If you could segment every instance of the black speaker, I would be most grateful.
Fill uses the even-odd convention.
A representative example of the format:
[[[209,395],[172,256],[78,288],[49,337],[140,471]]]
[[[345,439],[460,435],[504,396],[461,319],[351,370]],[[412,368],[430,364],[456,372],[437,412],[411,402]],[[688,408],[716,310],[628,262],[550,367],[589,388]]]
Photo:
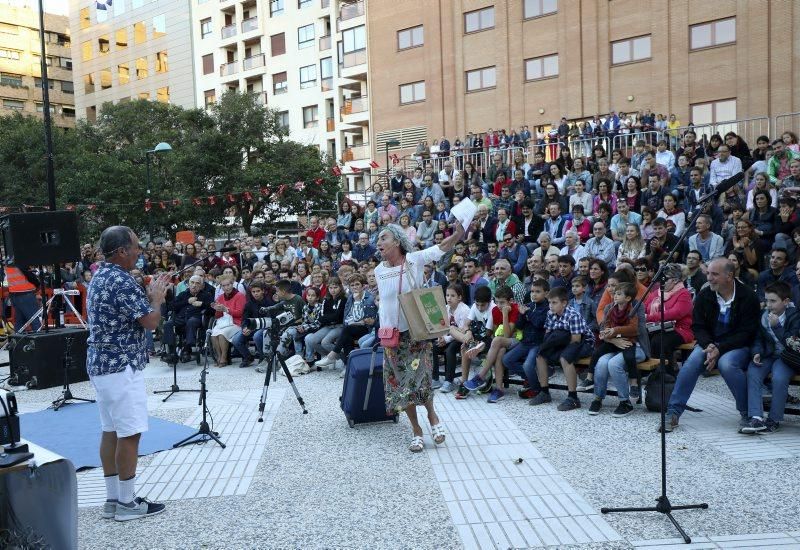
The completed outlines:
[[[60,328],[38,333],[12,334],[9,341],[10,378],[9,383],[14,386],[19,385],[26,385],[30,388],[41,389],[64,385],[64,354],[66,350],[66,337],[72,337],[71,352],[72,363],[68,374],[70,384],[89,380],[86,368],[88,330],[80,328]]]
[[[6,255],[11,263],[22,266],[52,265],[57,263],[74,262],[80,258],[77,215],[74,211],[50,211],[40,212],[8,214],[0,219],[0,228],[6,248]]]

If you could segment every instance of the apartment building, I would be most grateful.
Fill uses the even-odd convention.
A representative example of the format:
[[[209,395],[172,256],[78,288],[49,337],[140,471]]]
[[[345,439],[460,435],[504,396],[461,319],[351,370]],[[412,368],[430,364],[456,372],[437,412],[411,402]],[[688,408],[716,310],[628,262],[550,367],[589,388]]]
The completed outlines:
[[[24,6],[0,5],[0,115],[7,115],[16,112],[43,117],[41,70],[40,24],[38,11]],[[70,128],[75,126],[74,95],[70,46],[70,32],[68,18],[64,16],[45,14],[45,37],[48,71],[49,95],[51,106],[52,122],[54,126]]]
[[[74,55],[75,93],[75,107],[78,117],[94,120],[104,103],[144,99],[166,102],[189,108],[195,107],[194,78],[190,24],[190,3],[197,0],[115,0],[111,3],[92,0],[70,0],[69,16]]]
[[[194,45],[194,63],[197,68],[195,99],[198,106],[210,106],[224,91],[255,92],[264,104],[280,112],[282,122],[289,130],[291,138],[299,142],[315,145],[342,164],[351,189],[363,188],[363,170],[368,170],[371,157],[369,144],[370,122],[368,99],[365,1],[340,0],[192,0],[192,41]]]
[[[403,152],[412,151],[418,140],[460,136],[493,128],[549,125],[560,118],[585,119],[614,110],[628,113],[650,108],[657,113],[676,114],[680,121],[699,125],[800,111],[800,67],[791,61],[800,58],[800,12],[797,2],[778,0],[698,2],[686,0],[442,0],[369,0],[367,14],[369,63],[383,68],[370,75],[369,83],[375,154],[383,151],[387,139],[400,139]]]

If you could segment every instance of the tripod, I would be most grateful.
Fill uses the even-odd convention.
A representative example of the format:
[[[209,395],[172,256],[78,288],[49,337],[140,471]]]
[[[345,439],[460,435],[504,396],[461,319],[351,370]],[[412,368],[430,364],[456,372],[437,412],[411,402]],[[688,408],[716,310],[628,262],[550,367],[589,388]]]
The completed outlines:
[[[284,359],[277,351],[280,340],[279,336],[274,328],[270,328],[269,340],[265,339],[263,349],[264,355],[267,356],[271,353],[272,357],[265,371],[265,380],[261,397],[258,409],[259,411],[258,422],[263,422],[263,415],[267,398],[271,376],[277,381],[277,368],[280,367],[286,376],[301,407],[304,414],[308,414],[304,401],[295,384],[291,373],[286,364]]]
[[[208,357],[210,346],[211,330],[206,330],[206,337],[203,370],[201,372],[200,385],[200,389],[195,391],[200,391],[199,403],[202,407],[202,419],[198,431],[194,434],[174,444],[172,448],[176,448],[193,443],[204,443],[212,439],[224,449],[226,446],[219,438],[219,433],[211,430],[207,418],[209,415],[206,396],[207,392],[206,385],[206,380],[208,365]]]
[[[90,399],[74,397],[70,390],[69,381],[69,372],[72,367],[72,356],[71,349],[73,341],[73,337],[69,336],[65,336],[65,345],[66,347],[63,359],[64,383],[61,397],[52,402],[53,408],[54,411],[58,411],[63,405],[74,404],[75,401],[94,403],[95,399]]]
[[[671,513],[675,510],[700,509],[708,509],[708,503],[681,505],[673,505],[669,499],[667,492],[666,445],[666,398],[665,380],[666,368],[665,351],[662,343],[660,347],[659,360],[660,382],[660,449],[661,471],[661,494],[656,500],[656,506],[648,507],[601,508],[601,513],[624,512],[658,512],[667,516],[678,531],[686,544],[691,544],[691,539]],[[661,332],[664,333],[665,323],[664,310],[666,277],[665,270],[666,264],[662,264],[646,291],[629,316],[636,316],[646,297],[653,291],[655,284],[659,284],[662,307],[660,317]],[[701,197],[699,203],[705,205],[709,201],[713,201],[744,178],[744,173],[739,174],[721,182],[712,192],[705,196]],[[667,256],[668,263],[686,239],[690,230],[703,210],[701,206],[694,212],[683,233]]]
[[[177,368],[178,360],[177,355],[169,352],[169,349],[167,352],[167,363],[172,363],[173,373],[173,382],[169,390],[157,390],[152,393],[156,394],[169,393],[161,402],[165,402],[176,393],[183,392],[200,392],[200,389],[180,389],[177,382]],[[173,331],[175,330],[175,326],[173,324]],[[206,375],[204,371],[203,376]],[[174,319],[174,313],[172,317]]]

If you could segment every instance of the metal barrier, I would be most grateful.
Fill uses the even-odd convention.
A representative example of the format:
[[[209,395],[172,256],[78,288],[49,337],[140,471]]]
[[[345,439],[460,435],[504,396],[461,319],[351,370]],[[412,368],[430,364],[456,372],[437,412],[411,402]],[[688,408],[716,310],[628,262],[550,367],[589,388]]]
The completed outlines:
[[[750,147],[754,147],[758,137],[762,135],[773,137],[771,134],[771,122],[769,117],[752,117],[754,118],[741,119],[698,125],[681,127],[676,128],[681,138],[687,130],[693,130],[697,137],[697,141],[706,143],[712,135],[717,134],[724,138],[725,134],[732,131],[741,137]]]
[[[779,139],[784,132],[789,131],[793,132],[795,135],[800,134],[800,112],[794,112],[778,115],[776,116],[773,128],[775,135],[770,137],[774,139]]]
[[[649,130],[645,131],[632,131],[626,134],[619,134],[614,137],[611,144],[612,148],[608,150],[610,158],[610,150],[618,149],[623,152],[623,156],[627,157],[631,157],[636,142],[640,140],[644,141],[647,145],[655,146],[660,139],[665,139],[665,133],[657,130]]]
[[[599,136],[597,137],[593,137],[570,140],[569,145],[570,152],[573,158],[582,157],[587,157],[591,156],[594,147],[598,145],[602,146],[607,153],[609,153],[611,144],[610,138],[603,136]]]
[[[529,145],[529,158],[538,151],[543,152],[545,156],[545,161],[549,163],[554,162],[560,155],[560,150],[565,147],[567,147],[567,143],[559,141],[550,143],[545,139],[544,143],[539,143],[532,139]]]

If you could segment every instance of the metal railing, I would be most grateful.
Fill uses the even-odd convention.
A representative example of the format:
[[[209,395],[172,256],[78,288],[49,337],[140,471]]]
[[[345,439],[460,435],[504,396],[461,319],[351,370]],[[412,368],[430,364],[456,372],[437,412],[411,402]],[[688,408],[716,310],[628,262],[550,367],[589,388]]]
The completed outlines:
[[[333,77],[329,77],[325,78],[321,78],[320,83],[321,81],[321,91],[329,91],[333,90]]]
[[[769,117],[754,117],[699,125],[680,127],[677,130],[681,138],[688,129],[693,130],[697,136],[697,142],[706,142],[713,134],[719,134],[722,138],[728,132],[734,132],[742,138],[751,147],[755,146],[756,141],[759,136],[764,135],[772,137],[771,133],[771,121]]]
[[[243,20],[241,24],[242,29],[242,33],[253,31],[258,29],[258,18],[259,17],[256,16]]]
[[[333,36],[329,35],[319,37],[319,51],[325,51],[331,49],[332,41],[332,37]]]
[[[364,8],[365,6],[363,1],[353,2],[355,3],[342,4],[340,9],[339,16],[339,21],[345,21],[364,15]]]
[[[369,143],[362,143],[362,144],[351,146],[346,148],[343,154],[343,159],[347,162],[355,160],[365,160],[369,159],[371,155],[371,151]]]
[[[237,35],[237,25],[234,23],[226,26],[221,29],[221,39],[227,39]]]
[[[668,139],[668,136],[663,132],[656,130],[648,130],[646,131],[632,132],[624,134],[619,134],[613,137],[611,145],[611,149],[606,148],[606,152],[610,155],[610,151],[614,149],[620,149],[626,157],[631,157],[631,150],[635,147],[635,143],[640,140],[644,141],[648,145],[654,146],[662,139]]]
[[[800,112],[795,112],[791,113],[787,113],[776,116],[773,127],[775,134],[774,136],[769,136],[775,139],[779,139],[784,132],[790,131],[796,134],[800,133]]]
[[[365,64],[367,61],[367,52],[366,48],[347,53],[343,54],[342,67],[345,68],[349,68]]]
[[[220,65],[220,76],[224,77],[229,76],[238,72],[237,62],[233,62],[227,63]]]
[[[335,131],[335,119],[332,117],[327,117],[326,120],[326,130],[327,132],[331,132]]]
[[[243,67],[244,71],[264,66],[265,62],[265,54],[256,54],[243,60]]]

